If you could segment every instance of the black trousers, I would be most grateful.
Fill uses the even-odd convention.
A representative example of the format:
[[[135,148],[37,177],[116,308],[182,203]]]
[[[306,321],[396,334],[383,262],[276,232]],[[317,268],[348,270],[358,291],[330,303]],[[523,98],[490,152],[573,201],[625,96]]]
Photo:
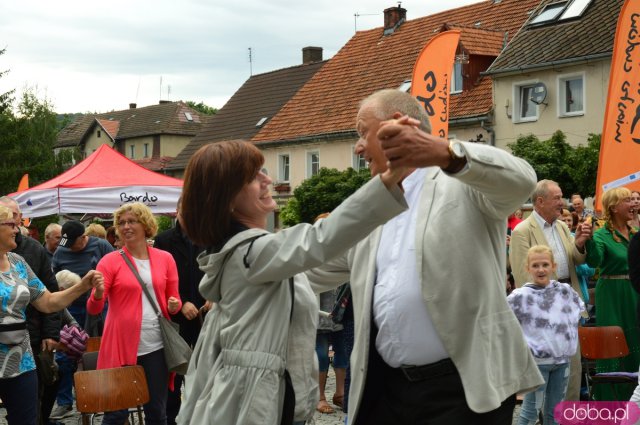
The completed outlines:
[[[382,360],[375,347],[375,335],[378,331],[373,328],[369,354],[369,362],[362,402],[355,417],[355,425],[512,425],[513,413],[516,401],[516,395],[509,396],[496,410],[481,414],[473,412],[467,405],[460,376],[455,367],[445,368],[422,380],[410,381],[401,370],[390,367]]]

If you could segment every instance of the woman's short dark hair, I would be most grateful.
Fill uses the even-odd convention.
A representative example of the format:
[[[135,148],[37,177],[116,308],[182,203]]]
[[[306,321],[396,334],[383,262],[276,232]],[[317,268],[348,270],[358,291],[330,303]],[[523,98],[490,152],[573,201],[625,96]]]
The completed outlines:
[[[252,143],[239,140],[210,143],[200,148],[191,158],[186,168],[183,189],[181,208],[182,225],[187,235],[195,244],[205,247],[209,247],[220,243],[229,236],[232,216],[231,206],[234,199],[244,186],[255,179],[264,162],[264,156]]]

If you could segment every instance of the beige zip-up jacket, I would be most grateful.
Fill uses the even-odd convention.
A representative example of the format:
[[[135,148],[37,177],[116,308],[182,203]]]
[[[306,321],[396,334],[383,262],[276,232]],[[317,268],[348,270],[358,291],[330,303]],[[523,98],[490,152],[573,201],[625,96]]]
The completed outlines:
[[[376,177],[351,196],[327,218],[313,225],[302,224],[271,234],[262,229],[245,230],[232,237],[218,253],[202,253],[197,260],[205,273],[199,289],[205,299],[217,302],[216,306],[207,316],[193,354],[185,382],[185,397],[177,420],[179,424],[204,425],[267,424],[276,425],[280,423],[285,387],[283,375],[286,368],[291,375],[296,398],[295,421],[303,421],[312,417],[319,396],[317,384],[318,372],[315,345],[318,305],[306,277],[301,272],[316,267],[341,254],[384,222],[405,210],[407,206],[401,191],[395,187],[389,192],[380,179]],[[293,316],[290,322],[291,298],[289,279],[294,276],[294,297]]]

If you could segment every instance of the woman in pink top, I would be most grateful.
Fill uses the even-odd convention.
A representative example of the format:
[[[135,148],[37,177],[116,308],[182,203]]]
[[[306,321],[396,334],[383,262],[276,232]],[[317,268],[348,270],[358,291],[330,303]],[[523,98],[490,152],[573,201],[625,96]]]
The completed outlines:
[[[97,365],[98,369],[118,367],[138,364],[144,367],[151,400],[144,406],[146,424],[166,424],[166,408],[167,386],[171,381],[164,358],[162,341],[158,319],[150,302],[143,292],[139,282],[123,257],[122,253],[127,256],[137,271],[163,315],[167,318],[180,310],[181,306],[178,290],[178,276],[175,262],[170,253],[147,246],[147,240],[157,233],[157,224],[149,208],[141,203],[136,202],[122,205],[113,215],[117,234],[124,244],[123,250],[113,252],[103,257],[96,268],[104,274],[104,285],[96,286],[87,302],[87,309],[90,314],[96,314],[102,311],[106,300],[109,304]],[[123,424],[127,416],[126,410],[105,414],[103,424]]]

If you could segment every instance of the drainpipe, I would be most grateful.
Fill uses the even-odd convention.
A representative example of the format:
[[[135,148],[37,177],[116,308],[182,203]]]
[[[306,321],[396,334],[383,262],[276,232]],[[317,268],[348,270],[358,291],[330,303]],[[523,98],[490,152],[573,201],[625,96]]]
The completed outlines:
[[[484,130],[490,135],[490,139],[489,140],[490,146],[495,146],[495,132],[493,128],[485,126],[485,122],[483,119],[480,124],[480,127]]]

